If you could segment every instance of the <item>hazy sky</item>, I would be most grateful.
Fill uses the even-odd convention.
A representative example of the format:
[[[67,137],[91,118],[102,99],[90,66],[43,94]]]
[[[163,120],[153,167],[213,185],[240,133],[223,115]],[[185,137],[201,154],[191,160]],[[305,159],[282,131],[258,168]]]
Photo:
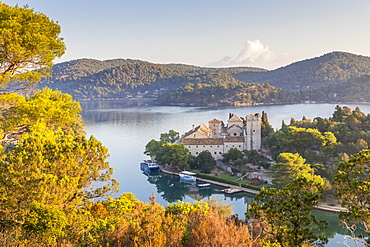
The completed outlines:
[[[109,59],[114,58],[132,58],[158,63],[180,63],[204,66],[252,66],[272,69],[288,65],[293,62],[323,55],[333,51],[344,51],[362,55],[370,56],[370,0],[217,0],[20,0],[6,0],[2,2],[13,6],[18,3],[21,7],[26,4],[37,11],[44,13],[61,25],[62,29],[61,36],[66,40],[67,52],[58,62],[81,58]]]

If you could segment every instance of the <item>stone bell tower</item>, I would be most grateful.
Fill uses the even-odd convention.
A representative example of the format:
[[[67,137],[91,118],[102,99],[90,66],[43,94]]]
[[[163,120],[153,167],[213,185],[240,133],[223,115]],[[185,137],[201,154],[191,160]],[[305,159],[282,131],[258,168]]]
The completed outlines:
[[[246,115],[245,137],[246,150],[259,150],[261,147],[261,118],[259,114],[255,115],[252,114]]]

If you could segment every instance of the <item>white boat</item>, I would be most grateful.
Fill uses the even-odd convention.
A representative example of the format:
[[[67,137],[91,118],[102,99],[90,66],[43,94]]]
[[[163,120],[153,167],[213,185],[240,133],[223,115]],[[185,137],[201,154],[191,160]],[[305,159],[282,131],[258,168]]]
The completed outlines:
[[[210,187],[210,183],[205,183],[203,184],[198,184],[197,187],[200,188],[209,188]]]
[[[180,172],[179,176],[181,177],[179,178],[185,181],[195,182],[196,180],[196,176],[195,178],[196,173],[185,171],[181,171],[183,172]]]
[[[228,194],[232,194],[242,192],[242,191],[241,189],[233,188],[229,188],[221,190],[223,193]]]

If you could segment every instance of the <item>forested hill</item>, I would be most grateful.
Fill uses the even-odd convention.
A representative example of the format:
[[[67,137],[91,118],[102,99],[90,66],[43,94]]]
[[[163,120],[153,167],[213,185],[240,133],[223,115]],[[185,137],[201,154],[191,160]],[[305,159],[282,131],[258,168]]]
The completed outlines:
[[[139,60],[123,59],[118,59],[101,61],[92,59],[81,59],[57,64],[53,67],[53,71],[51,77],[43,80],[39,87],[47,86],[53,89],[58,89],[65,93],[68,93],[79,99],[88,98],[124,98],[128,96],[135,95],[139,92],[149,91],[154,98],[159,90],[164,91],[184,86],[190,83],[205,83],[212,84],[216,82],[228,83],[232,83],[236,80],[229,75],[246,71],[266,71],[263,69],[246,67],[224,68],[209,68],[178,64],[156,64]]]
[[[268,83],[273,86],[287,90],[303,90],[307,89],[318,88],[322,86],[326,86],[332,83],[342,82],[354,77],[358,77],[365,74],[370,74],[370,57],[341,52],[332,52],[322,56],[297,62],[284,67],[262,73],[250,72],[241,72],[234,75],[236,79],[247,82]]]
[[[50,78],[43,80],[40,87],[47,86],[72,95],[77,99],[106,98],[124,98],[147,97],[158,98],[158,102],[164,104],[188,104],[192,102],[199,104],[213,104],[222,102],[227,104],[284,103],[298,102],[303,99],[320,100],[327,98],[333,92],[329,92],[338,83],[346,83],[349,79],[370,74],[370,57],[341,52],[333,52],[322,56],[302,61],[270,71],[259,68],[247,67],[211,68],[180,64],[156,64],[140,60],[124,59],[116,59],[103,61],[91,59],[80,59],[57,64],[53,68],[53,72]],[[290,93],[285,91],[301,91],[308,89],[316,95],[311,94],[309,98],[304,98],[297,92]],[[312,91],[319,88],[319,91]]]
[[[352,78],[347,81],[345,81],[338,83],[333,83],[314,90],[310,90],[302,93],[302,96],[313,101],[328,102],[344,102],[351,103],[349,102],[360,103],[366,103],[370,102],[370,75],[363,75],[363,76]]]
[[[92,59],[77,59],[79,60],[74,60],[57,64],[53,66],[53,71],[52,76],[50,79],[51,83],[63,82],[76,80],[98,73],[104,70],[110,69],[118,66],[131,64],[137,62],[134,60],[119,59],[103,61]]]

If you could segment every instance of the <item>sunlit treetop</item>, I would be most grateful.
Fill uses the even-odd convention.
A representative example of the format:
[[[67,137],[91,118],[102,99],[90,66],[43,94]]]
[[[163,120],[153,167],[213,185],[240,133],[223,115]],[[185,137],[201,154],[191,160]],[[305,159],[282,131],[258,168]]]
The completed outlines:
[[[45,15],[28,8],[28,6],[22,7],[17,6],[12,7],[4,3],[0,3],[0,93],[5,93],[24,89],[40,80],[42,76],[49,74],[54,59],[63,55],[65,51],[65,45],[62,38],[59,36],[61,29],[57,22],[51,20]]]

